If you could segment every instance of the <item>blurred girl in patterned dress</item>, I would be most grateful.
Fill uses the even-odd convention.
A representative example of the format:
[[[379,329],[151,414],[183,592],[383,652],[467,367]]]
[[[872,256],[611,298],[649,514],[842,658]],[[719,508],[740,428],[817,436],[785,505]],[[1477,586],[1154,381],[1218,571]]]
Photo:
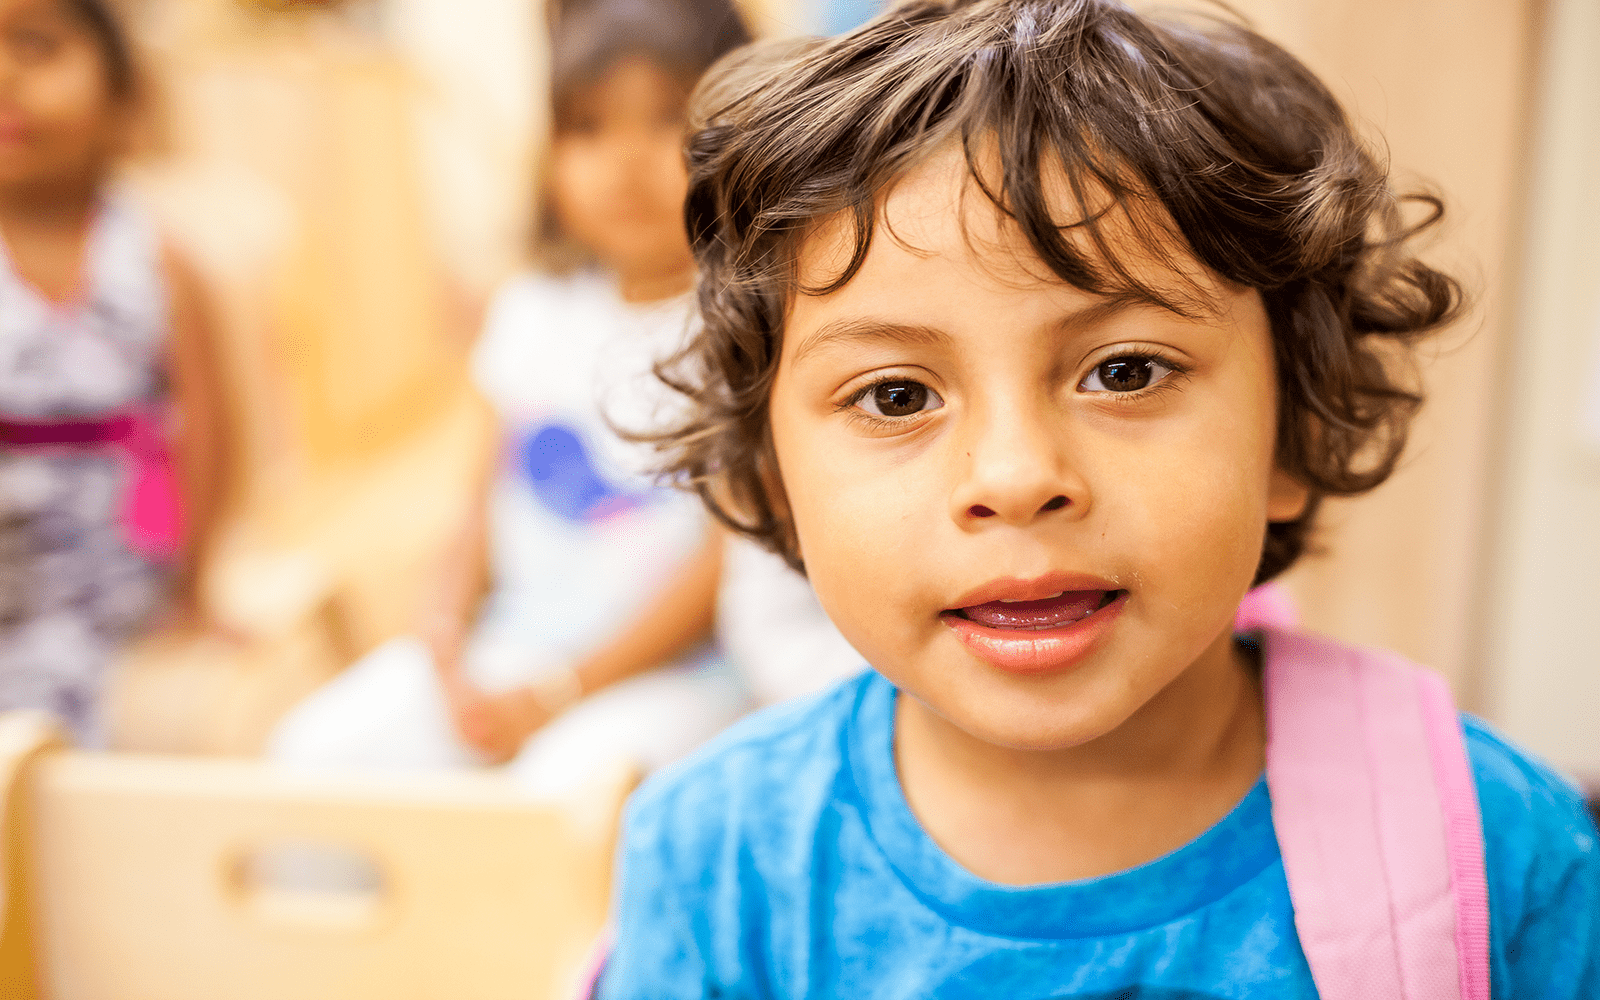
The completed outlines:
[[[199,282],[145,215],[110,178],[139,118],[139,80],[127,37],[107,0],[0,0],[0,709],[43,708],[58,714],[82,744],[102,743],[101,690],[107,666],[125,644],[160,615],[181,614],[191,603],[194,555],[217,507],[221,433],[215,365],[211,364]]]

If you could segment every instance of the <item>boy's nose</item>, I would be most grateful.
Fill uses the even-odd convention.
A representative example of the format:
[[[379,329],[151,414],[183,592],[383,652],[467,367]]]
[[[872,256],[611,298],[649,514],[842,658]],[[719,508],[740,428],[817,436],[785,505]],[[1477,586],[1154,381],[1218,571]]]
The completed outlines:
[[[1057,510],[1070,505],[1071,501],[1068,497],[1059,494],[1047,501],[1039,508],[1039,513]],[[967,510],[970,516],[980,518],[998,516],[997,512],[991,508],[981,504],[975,504]]]
[[[984,523],[1030,524],[1044,517],[1081,518],[1087,511],[1090,497],[1086,482],[1072,468],[1063,439],[1044,421],[1014,412],[1009,418],[996,420],[966,440],[960,477],[951,499],[952,517],[964,527],[976,528]]]

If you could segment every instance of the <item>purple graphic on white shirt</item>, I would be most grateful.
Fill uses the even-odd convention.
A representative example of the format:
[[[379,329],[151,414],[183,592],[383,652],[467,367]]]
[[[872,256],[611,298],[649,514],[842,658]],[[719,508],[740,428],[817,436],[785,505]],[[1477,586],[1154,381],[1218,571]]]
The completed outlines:
[[[644,503],[643,497],[626,491],[607,480],[597,467],[579,432],[566,424],[553,421],[529,430],[522,438],[516,452],[519,468],[527,477],[535,495],[548,510],[562,519],[575,523],[593,524],[635,509]]]

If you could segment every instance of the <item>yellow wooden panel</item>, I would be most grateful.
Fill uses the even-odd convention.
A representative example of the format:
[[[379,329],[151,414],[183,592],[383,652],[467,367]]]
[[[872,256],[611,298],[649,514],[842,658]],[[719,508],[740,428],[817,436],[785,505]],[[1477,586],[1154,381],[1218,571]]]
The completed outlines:
[[[34,882],[51,995],[62,1000],[248,1000],[293,997],[297,1000],[490,1000],[567,996],[604,917],[617,818],[633,777],[621,774],[580,799],[557,803],[531,800],[498,778],[481,775],[336,776],[289,773],[252,763],[64,752],[37,764],[32,842],[36,845]],[[338,845],[367,857],[382,875],[377,896],[252,891],[240,872],[251,853],[274,844]]]
[[[0,997],[4,1000],[34,1000],[40,993],[35,957],[39,945],[31,914],[34,903],[29,876],[32,848],[27,835],[33,821],[30,774],[39,757],[59,750],[63,742],[58,723],[44,712],[14,711],[0,716],[0,919]]]

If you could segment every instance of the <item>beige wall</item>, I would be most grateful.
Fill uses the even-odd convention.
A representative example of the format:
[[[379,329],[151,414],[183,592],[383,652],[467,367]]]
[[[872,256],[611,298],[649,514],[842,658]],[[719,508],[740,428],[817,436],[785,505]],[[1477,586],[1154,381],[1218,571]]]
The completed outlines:
[[[1510,335],[1513,248],[1517,235],[1536,7],[1530,0],[1245,0],[1237,5],[1326,78],[1362,126],[1385,141],[1401,185],[1427,184],[1448,199],[1448,221],[1430,256],[1465,279],[1477,306],[1426,353],[1424,373],[1429,399],[1402,467],[1389,483],[1365,498],[1329,505],[1323,538],[1328,553],[1297,568],[1289,579],[1312,626],[1345,639],[1389,647],[1446,671],[1467,703],[1481,705],[1483,634],[1479,624],[1485,561],[1497,391],[1504,381],[1497,369]]]
[[[1592,0],[1555,0],[1551,6],[1534,139],[1523,288],[1514,350],[1494,377],[1507,388],[1506,427],[1499,524],[1486,620],[1492,669],[1486,687],[1488,711],[1516,737],[1563,767],[1600,778],[1600,492],[1600,364],[1600,90],[1600,6]]]
[[[533,0],[385,0],[381,25],[385,38],[416,73],[415,124],[424,183],[429,195],[429,212],[443,255],[474,295],[483,296],[523,262],[526,242],[526,221],[533,184],[533,152],[544,129],[545,104],[542,91],[545,62],[542,5]]]
[[[1600,430],[1584,436],[1581,410],[1600,397],[1600,157],[1600,7],[1591,0],[1490,0],[1320,3],[1315,0],[1247,0],[1241,6],[1333,83],[1355,115],[1385,134],[1398,177],[1430,181],[1450,200],[1452,218],[1432,256],[1467,278],[1477,308],[1431,352],[1424,372],[1430,397],[1401,472],[1375,494],[1331,509],[1325,539],[1330,554],[1299,567],[1290,580],[1313,626],[1343,637],[1395,648],[1447,671],[1467,705],[1485,713],[1517,739],[1568,770],[1600,776],[1600,653],[1593,626],[1600,614]]]

